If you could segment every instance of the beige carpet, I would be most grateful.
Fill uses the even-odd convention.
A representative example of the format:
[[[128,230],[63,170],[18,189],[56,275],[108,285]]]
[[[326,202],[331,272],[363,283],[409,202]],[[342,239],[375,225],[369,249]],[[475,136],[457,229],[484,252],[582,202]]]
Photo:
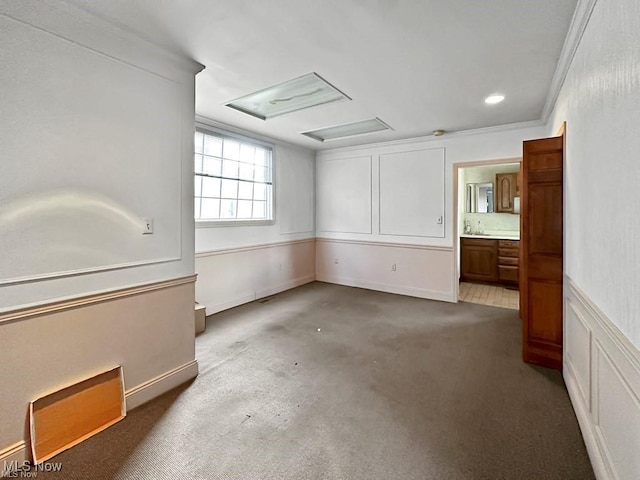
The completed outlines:
[[[560,372],[525,365],[520,359],[520,326],[516,311],[467,303],[449,304],[320,283],[314,283],[279,295],[265,303],[256,302],[207,318],[207,331],[196,339],[200,373],[198,379],[130,412],[125,420],[52,460],[64,463],[61,474],[39,474],[37,478],[96,479],[436,479],[590,480],[594,477]]]

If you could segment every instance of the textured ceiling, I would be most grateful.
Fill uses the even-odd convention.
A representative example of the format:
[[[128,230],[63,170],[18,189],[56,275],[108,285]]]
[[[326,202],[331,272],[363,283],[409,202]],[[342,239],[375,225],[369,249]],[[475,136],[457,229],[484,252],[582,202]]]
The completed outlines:
[[[207,67],[196,78],[196,114],[233,126],[314,149],[320,149],[428,135],[435,129],[458,131],[539,120],[541,115],[577,0],[267,0],[114,0],[99,2],[92,0],[72,0],[68,1],[159,44],[184,53]],[[297,112],[263,121],[223,106],[230,100],[310,72],[316,72],[353,99]],[[323,143],[302,136],[299,132],[377,117],[391,126],[394,130]],[[494,91],[506,95],[505,102],[487,107],[482,100]]]

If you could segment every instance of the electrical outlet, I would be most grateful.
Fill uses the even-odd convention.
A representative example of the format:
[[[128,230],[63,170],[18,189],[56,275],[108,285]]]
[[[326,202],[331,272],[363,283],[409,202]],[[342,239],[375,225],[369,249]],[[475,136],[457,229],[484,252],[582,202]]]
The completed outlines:
[[[396,264],[392,264],[391,269],[391,270],[395,272],[396,270],[397,272],[397,268]]]
[[[143,218],[143,229],[142,233],[145,234],[153,234],[153,218],[148,217],[144,217],[146,218]]]

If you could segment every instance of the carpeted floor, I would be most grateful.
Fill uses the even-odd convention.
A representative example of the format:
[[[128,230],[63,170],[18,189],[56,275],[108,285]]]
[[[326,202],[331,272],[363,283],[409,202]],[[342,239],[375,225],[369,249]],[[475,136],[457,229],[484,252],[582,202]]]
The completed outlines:
[[[520,360],[520,324],[515,310],[465,303],[449,304],[320,283],[314,283],[280,294],[265,302],[256,302],[207,318],[207,331],[196,339],[200,374],[196,380],[130,412],[124,421],[51,460],[64,463],[60,473],[39,473],[37,478],[90,479],[381,479],[460,480],[529,479],[588,480],[594,477],[560,372],[526,365]]]

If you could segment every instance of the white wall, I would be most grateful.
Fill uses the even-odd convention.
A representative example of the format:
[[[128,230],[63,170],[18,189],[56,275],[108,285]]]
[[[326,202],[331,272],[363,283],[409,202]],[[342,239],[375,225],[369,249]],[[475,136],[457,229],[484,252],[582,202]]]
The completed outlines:
[[[473,161],[516,158],[522,155],[522,140],[544,137],[546,130],[541,126],[514,126],[507,128],[470,132],[437,138],[432,137],[322,151],[317,154],[317,201],[318,235],[316,269],[319,280],[449,301],[456,301],[458,275],[456,266],[453,232],[457,216],[453,211],[454,180],[453,165]],[[393,178],[384,178],[385,158],[402,158],[405,152],[419,152],[407,162],[399,162],[402,168],[393,171]],[[391,180],[391,186],[408,185],[406,189],[421,193],[410,202],[393,187],[389,205],[384,205],[385,197],[380,195]],[[384,231],[385,223],[381,221],[381,212],[390,215],[395,211],[399,220],[387,223],[391,230]],[[408,232],[404,227],[412,223],[417,230]],[[336,220],[335,215],[339,205],[345,205]],[[437,217],[443,215],[443,224],[437,224]],[[443,165],[440,172],[432,169],[439,164]],[[341,259],[350,260],[346,266]],[[432,211],[433,204],[439,205]]]
[[[553,136],[563,121],[567,121],[566,143],[565,228],[566,243],[572,247],[566,251],[566,273],[607,315],[636,346],[640,348],[640,296],[636,293],[640,280],[640,249],[638,243],[640,200],[640,167],[638,161],[640,138],[637,129],[640,122],[640,3],[635,0],[602,1],[597,2],[558,99],[548,133]]]
[[[84,12],[55,1],[48,4],[4,1],[0,7],[0,102],[2,106],[0,148],[4,155],[0,167],[0,250],[6,253],[0,257],[0,311],[54,299],[191,274],[193,270],[192,206],[184,200],[192,195],[191,165],[186,161],[192,154],[194,74],[200,67],[194,62],[174,58],[99,21]],[[155,234],[142,236],[143,217],[153,217]]]
[[[248,226],[196,227],[195,237],[197,282],[196,287],[196,299],[200,304],[205,305],[209,314],[315,280],[315,254],[313,240],[315,236],[315,155],[312,151],[266,138],[203,118],[198,118],[198,123],[256,138],[274,144],[275,200],[275,222],[271,225]]]
[[[640,465],[637,454],[640,449],[640,298],[637,292],[640,284],[640,250],[638,246],[640,197],[637,192],[640,181],[640,165],[638,161],[640,112],[640,4],[635,0],[600,0],[578,4],[588,13],[588,7],[595,5],[579,44],[552,114],[547,134],[553,136],[566,120],[564,237],[565,245],[565,289],[564,375],[598,479],[637,479],[640,475]]]
[[[0,152],[0,251],[0,366],[3,380],[0,389],[0,462],[27,458],[29,401],[117,365],[123,365],[128,408],[141,403],[198,374],[194,348],[193,146],[194,114],[194,74],[201,68],[196,62],[171,55],[64,2],[24,2],[7,0],[0,3]],[[154,218],[154,235],[142,236],[143,217]]]

